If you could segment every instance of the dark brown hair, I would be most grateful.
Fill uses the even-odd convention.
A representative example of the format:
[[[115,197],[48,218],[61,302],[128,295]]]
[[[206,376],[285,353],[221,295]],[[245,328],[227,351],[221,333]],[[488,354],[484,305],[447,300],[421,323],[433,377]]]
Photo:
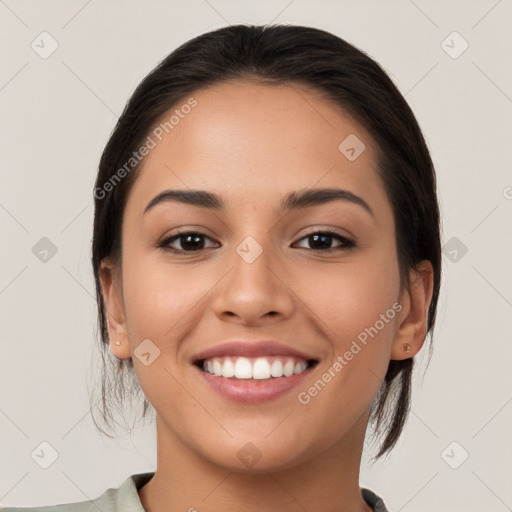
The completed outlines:
[[[298,84],[312,87],[364,126],[378,145],[378,170],[393,210],[396,229],[396,244],[402,285],[409,286],[409,270],[422,260],[430,260],[434,271],[433,294],[428,313],[427,335],[432,336],[441,278],[441,257],[440,224],[434,167],[422,133],[408,104],[383,69],[365,53],[333,34],[316,28],[284,25],[234,25],[208,32],[183,44],[164,59],[136,88],[118,121],[102,154],[94,192],[95,204],[92,262],[96,286],[99,334],[103,363],[101,395],[102,418],[107,426],[114,419],[110,406],[114,397],[119,403],[132,394],[126,391],[124,378],[128,377],[137,397],[141,397],[131,359],[121,361],[111,357],[107,319],[99,276],[100,264],[105,257],[121,265],[121,229],[126,198],[137,175],[138,164],[127,170],[126,164],[147,138],[156,120],[194,92],[210,85],[239,80],[251,80],[267,84]],[[402,360],[391,360],[383,383],[372,405],[370,419],[382,441],[377,458],[391,450],[399,438],[410,408],[410,386],[414,362],[412,358]],[[144,396],[143,418],[150,405]]]

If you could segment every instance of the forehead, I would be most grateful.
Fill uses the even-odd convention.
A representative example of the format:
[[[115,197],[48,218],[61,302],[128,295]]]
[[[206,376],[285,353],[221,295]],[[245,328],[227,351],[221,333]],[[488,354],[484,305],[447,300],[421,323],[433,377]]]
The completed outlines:
[[[246,82],[233,82],[220,84],[196,91],[165,113],[155,124],[150,134],[156,144],[143,162],[128,201],[134,203],[147,202],[158,193],[167,188],[207,189],[226,197],[227,202],[239,200],[246,203],[253,198],[260,205],[267,201],[279,201],[282,196],[295,189],[338,186],[370,198],[377,210],[386,207],[383,187],[377,172],[375,143],[364,128],[336,105],[322,98],[319,93],[302,85],[269,85]],[[197,102],[193,108],[181,108],[191,97]],[[364,144],[364,151],[354,160],[354,151],[359,152]]]

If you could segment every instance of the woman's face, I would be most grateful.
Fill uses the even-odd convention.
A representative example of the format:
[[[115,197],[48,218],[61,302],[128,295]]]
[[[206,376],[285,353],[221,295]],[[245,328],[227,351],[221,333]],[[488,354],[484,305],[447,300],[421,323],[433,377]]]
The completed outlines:
[[[121,339],[121,347],[111,346],[117,357],[132,357],[141,388],[157,413],[159,442],[177,445],[217,464],[238,470],[264,471],[289,467],[363,438],[370,404],[383,380],[390,359],[398,355],[398,331],[409,306],[407,295],[401,295],[392,209],[376,169],[376,145],[363,128],[312,91],[301,86],[275,86],[231,82],[193,93],[197,105],[190,109],[175,107],[161,120],[166,122],[178,108],[179,120],[158,140],[147,156],[127,200],[122,228],[122,284],[110,291],[123,298],[109,303],[111,339]],[[147,207],[157,195],[170,190],[187,193],[188,201],[171,194]],[[184,230],[195,234],[169,239]],[[313,193],[326,189],[346,192]]]

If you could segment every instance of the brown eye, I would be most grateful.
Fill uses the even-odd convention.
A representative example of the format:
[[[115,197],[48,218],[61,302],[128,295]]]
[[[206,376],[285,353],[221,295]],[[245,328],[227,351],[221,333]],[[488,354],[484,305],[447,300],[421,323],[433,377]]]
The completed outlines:
[[[205,239],[211,240],[208,236],[203,233],[191,231],[181,232],[165,239],[157,245],[159,247],[170,252],[190,252],[202,250],[209,247],[205,247]],[[174,243],[174,247],[170,245]]]
[[[332,251],[346,250],[356,246],[355,242],[343,236],[331,231],[316,231],[318,232],[311,233],[300,239],[303,240],[307,240],[311,250],[322,251],[327,252]],[[332,248],[331,244],[336,240],[342,244]]]

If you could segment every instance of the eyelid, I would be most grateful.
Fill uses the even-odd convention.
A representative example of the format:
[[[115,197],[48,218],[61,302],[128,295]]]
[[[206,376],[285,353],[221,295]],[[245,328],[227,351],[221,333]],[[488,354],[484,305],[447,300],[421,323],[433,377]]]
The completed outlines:
[[[345,233],[338,228],[333,227],[329,226],[319,226],[315,225],[310,228],[306,228],[307,230],[305,234],[302,234],[300,238],[314,234],[319,233],[331,233],[346,239],[349,240],[355,241],[355,237],[352,234],[345,230]]]
[[[172,238],[178,237],[181,235],[194,234],[198,234],[210,239],[214,240],[214,237],[210,234],[210,230],[208,228],[201,226],[189,225],[181,226],[174,228],[170,234],[164,235],[159,243],[167,241]]]

